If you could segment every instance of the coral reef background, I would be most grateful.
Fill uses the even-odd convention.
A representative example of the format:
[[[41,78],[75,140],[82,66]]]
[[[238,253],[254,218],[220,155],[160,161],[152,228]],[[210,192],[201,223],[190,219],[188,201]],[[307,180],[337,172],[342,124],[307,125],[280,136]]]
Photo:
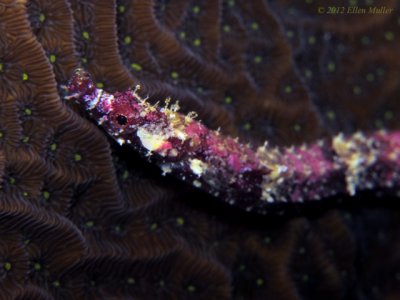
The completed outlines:
[[[251,215],[223,204],[216,199],[168,177],[128,149],[114,144],[78,107],[69,106],[62,101],[62,88],[76,67],[83,66],[93,74],[98,86],[110,90],[122,90],[141,82],[144,94],[154,102],[169,96],[180,101],[183,111],[196,111],[206,125],[255,144],[268,140],[277,145],[297,144],[337,132],[400,127],[400,4],[397,0],[378,1],[394,11],[389,14],[334,15],[318,14],[318,7],[328,6],[325,0],[269,1],[99,0],[1,0],[0,8],[0,299],[399,299],[400,295],[400,213],[396,198],[381,198],[378,190],[352,199],[335,198],[312,206],[274,207],[266,217]],[[373,0],[335,1],[335,5],[354,6],[379,5]]]

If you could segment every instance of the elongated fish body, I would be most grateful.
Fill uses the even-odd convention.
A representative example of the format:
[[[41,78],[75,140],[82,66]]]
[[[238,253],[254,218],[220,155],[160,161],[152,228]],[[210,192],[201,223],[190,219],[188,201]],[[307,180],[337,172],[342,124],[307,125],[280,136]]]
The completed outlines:
[[[320,140],[312,144],[287,148],[272,148],[267,143],[256,149],[241,143],[236,139],[221,134],[217,131],[211,130],[195,119],[195,113],[180,114],[178,104],[169,105],[169,100],[164,106],[152,105],[139,96],[136,89],[111,94],[96,87],[89,74],[81,68],[74,73],[67,87],[69,95],[67,99],[73,99],[85,108],[93,119],[106,130],[108,134],[120,144],[128,144],[158,165],[164,174],[171,174],[230,203],[251,211],[264,214],[270,204],[282,202],[301,202],[321,199],[338,194],[354,195],[359,191],[373,189],[382,189],[399,194],[400,186],[400,131],[389,132],[381,131],[368,134],[358,133],[347,136],[339,134],[330,139]]]

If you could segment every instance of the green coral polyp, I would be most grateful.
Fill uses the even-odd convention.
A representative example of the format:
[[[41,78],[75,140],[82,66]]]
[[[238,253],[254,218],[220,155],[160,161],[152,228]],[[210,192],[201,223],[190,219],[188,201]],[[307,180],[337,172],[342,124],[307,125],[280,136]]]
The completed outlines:
[[[231,31],[231,27],[228,25],[223,25],[223,27],[222,27],[224,32],[227,33],[229,33]]]
[[[118,12],[122,14],[123,13],[126,11],[126,7],[123,5],[119,5],[117,9],[118,9]]]
[[[122,174],[121,178],[124,182],[125,181],[129,178],[130,174],[128,170],[125,170]]]
[[[25,72],[23,72],[22,75],[22,79],[23,81],[27,81],[29,78],[28,74]]]
[[[177,80],[179,77],[179,73],[175,71],[172,71],[170,75],[172,79]]]
[[[176,224],[179,226],[183,226],[185,222],[184,218],[180,217],[176,218]]]
[[[55,54],[50,54],[49,57],[49,61],[53,64],[56,62],[57,58]]]
[[[329,72],[334,72],[336,70],[336,66],[333,62],[329,62],[327,68]]]
[[[183,31],[179,33],[179,38],[183,40],[187,39],[186,38],[186,32],[183,32]]]
[[[301,277],[302,281],[304,282],[308,282],[310,278],[309,275],[305,274],[304,273]]]
[[[382,68],[378,68],[376,71],[376,72],[379,77],[383,77],[385,74],[385,70]]]
[[[232,104],[233,100],[234,99],[230,96],[226,96],[224,99],[225,104]]]
[[[153,231],[157,229],[158,228],[158,224],[156,223],[152,223],[150,226],[150,230]]]
[[[38,262],[35,262],[33,265],[33,269],[36,271],[40,271],[42,269],[42,265]]]
[[[284,88],[284,92],[287,94],[290,94],[293,90],[292,86],[288,85],[287,84]]]
[[[124,44],[126,45],[130,45],[132,42],[132,37],[130,36],[125,36],[124,39]]]
[[[286,35],[289,39],[290,38],[294,37],[294,32],[292,30],[288,30],[286,33]]]
[[[199,6],[195,6],[192,8],[192,12],[195,14],[198,14],[200,11],[201,10]]]
[[[92,228],[94,225],[95,224],[94,221],[90,220],[86,222],[85,222],[84,226],[87,228]]]
[[[313,72],[312,74],[312,70],[308,69],[305,69],[304,72],[305,76],[309,79],[312,78]]]
[[[26,116],[31,116],[32,115],[32,111],[31,108],[27,107],[23,110],[23,111]]]
[[[4,270],[8,272],[9,271],[12,269],[12,264],[9,262],[5,262],[3,265]]]
[[[293,129],[296,133],[297,132],[301,131],[301,126],[299,124],[295,124],[293,127]]]
[[[362,36],[364,37],[361,37],[361,41],[362,45],[366,46],[369,45],[370,45],[371,41],[370,37],[366,36]]]
[[[43,23],[46,19],[46,17],[44,13],[40,13],[39,15],[39,19],[40,23]]]
[[[196,286],[192,285],[188,285],[186,289],[187,289],[188,292],[192,293],[196,292],[197,288],[196,290]]]
[[[393,119],[394,115],[393,111],[385,111],[384,115],[384,119],[390,121],[388,120],[392,120]]]
[[[270,245],[272,241],[271,237],[267,236],[263,239],[264,244],[269,245]]]
[[[196,38],[193,42],[193,45],[197,47],[201,46],[201,39],[200,38]]]
[[[258,55],[256,56],[255,56],[253,61],[255,62],[253,63],[260,64],[261,63],[263,59],[262,60],[262,56]]]
[[[336,115],[334,111],[330,110],[326,112],[326,117],[327,115],[328,119],[333,120],[336,118]]]
[[[131,66],[134,71],[142,71],[142,66],[140,64],[136,63],[132,63]]]
[[[375,80],[375,75],[372,73],[368,73],[366,77],[367,81],[372,82]]]
[[[256,281],[256,285],[259,286],[263,286],[264,284],[264,280],[262,278],[258,278]]]
[[[43,198],[47,201],[49,200],[50,196],[50,192],[46,190],[45,189],[42,193]]]
[[[121,233],[122,229],[121,226],[117,225],[113,227],[113,231],[116,233]]]
[[[243,129],[247,131],[251,129],[252,127],[251,123],[247,122],[243,125]]]
[[[386,31],[384,35],[386,40],[389,41],[393,41],[395,37],[394,33],[391,31]]]
[[[252,30],[256,30],[255,31],[259,29],[259,24],[256,22],[252,22],[250,26]]]
[[[88,31],[84,31],[82,32],[82,36],[85,40],[89,40],[90,39],[90,35]]]
[[[356,95],[360,95],[362,91],[361,87],[357,85],[353,86],[353,94]]]

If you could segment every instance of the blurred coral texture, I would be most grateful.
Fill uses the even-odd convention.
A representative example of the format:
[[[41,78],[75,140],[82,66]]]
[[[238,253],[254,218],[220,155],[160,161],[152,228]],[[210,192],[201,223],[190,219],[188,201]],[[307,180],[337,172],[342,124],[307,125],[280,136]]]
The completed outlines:
[[[64,102],[62,88],[76,67],[82,66],[92,73],[98,86],[110,91],[121,90],[141,84],[143,93],[152,103],[169,97],[180,102],[183,112],[195,111],[206,125],[257,146],[266,140],[275,145],[295,145],[342,131],[346,133],[400,127],[400,2],[396,0],[365,0],[335,1],[313,0],[202,0],[0,0],[0,299],[325,299],[400,299],[400,212],[397,198],[381,198],[378,190],[352,199],[337,198],[309,207],[278,207],[265,216],[252,215],[224,204],[203,192],[195,190],[172,178],[162,176],[160,171],[127,147],[116,145],[76,106]],[[393,11],[379,14],[329,14],[318,9],[332,5],[348,7],[384,6]]]

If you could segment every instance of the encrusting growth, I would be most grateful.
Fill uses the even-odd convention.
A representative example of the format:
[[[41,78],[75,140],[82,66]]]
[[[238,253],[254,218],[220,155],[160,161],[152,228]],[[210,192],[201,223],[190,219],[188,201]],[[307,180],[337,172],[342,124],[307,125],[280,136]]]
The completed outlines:
[[[93,118],[120,144],[128,144],[157,164],[165,174],[170,173],[179,178],[226,200],[230,204],[242,207],[249,211],[265,213],[269,203],[288,202],[300,202],[325,198],[337,194],[345,194],[354,195],[357,191],[380,188],[395,192],[399,190],[400,172],[400,131],[387,132],[381,131],[368,134],[356,133],[350,136],[338,135],[329,140],[321,140],[307,146],[284,148],[269,147],[266,143],[257,149],[253,149],[248,145],[241,144],[238,140],[231,137],[224,136],[217,131],[211,130],[195,119],[195,113],[185,115],[180,113],[178,104],[171,104],[167,100],[165,106],[152,105],[136,93],[138,88],[112,94],[96,87],[89,74],[84,69],[77,69],[67,87],[68,94],[67,99],[73,99],[84,107]]]

